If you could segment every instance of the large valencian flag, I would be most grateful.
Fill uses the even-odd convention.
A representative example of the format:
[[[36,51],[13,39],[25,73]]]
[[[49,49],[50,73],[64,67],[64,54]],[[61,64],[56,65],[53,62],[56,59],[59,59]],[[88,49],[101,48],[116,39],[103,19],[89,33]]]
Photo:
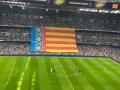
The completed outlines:
[[[43,31],[43,51],[46,52],[78,52],[77,46],[76,44],[75,33],[75,29],[71,28],[65,28],[51,27],[45,27]]]

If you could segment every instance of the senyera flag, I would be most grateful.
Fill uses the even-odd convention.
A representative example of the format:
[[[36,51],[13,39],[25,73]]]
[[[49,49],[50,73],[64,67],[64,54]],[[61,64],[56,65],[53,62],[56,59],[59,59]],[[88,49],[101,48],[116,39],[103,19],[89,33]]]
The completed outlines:
[[[48,52],[78,52],[77,46],[76,44],[75,33],[75,29],[73,28],[65,28],[51,27],[45,27],[43,31],[43,51]]]

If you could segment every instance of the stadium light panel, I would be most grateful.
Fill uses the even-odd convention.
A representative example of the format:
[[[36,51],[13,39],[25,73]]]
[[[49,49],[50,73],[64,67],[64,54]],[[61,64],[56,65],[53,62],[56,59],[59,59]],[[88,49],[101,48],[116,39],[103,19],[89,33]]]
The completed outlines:
[[[114,11],[110,11],[110,13],[114,13]]]
[[[39,1],[42,2],[40,1],[45,2],[48,0],[33,0],[35,1]]]
[[[78,10],[83,11],[86,9],[81,8]]]
[[[46,9],[46,13],[47,12],[50,10]]]
[[[98,10],[98,12],[104,12],[102,10]]]
[[[55,11],[58,13],[58,10]]]
[[[89,9],[85,9],[85,11],[91,11]]]
[[[118,14],[120,13],[120,10],[111,10],[99,9],[100,10],[96,9],[85,8],[81,8],[77,10],[79,11],[92,12],[107,13],[111,13]]]
[[[119,10],[117,10],[113,12],[116,14],[119,13]]]
[[[107,10],[103,11],[106,13],[109,13],[109,11]]]

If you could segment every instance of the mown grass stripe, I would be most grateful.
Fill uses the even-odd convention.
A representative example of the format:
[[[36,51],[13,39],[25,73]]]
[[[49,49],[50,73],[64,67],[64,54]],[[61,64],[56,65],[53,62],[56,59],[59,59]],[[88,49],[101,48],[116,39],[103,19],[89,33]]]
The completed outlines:
[[[52,61],[54,65],[55,69],[57,73],[56,73],[58,76],[61,84],[62,90],[73,90],[73,87],[71,85],[71,81],[70,83],[67,77],[66,79],[66,76],[65,72],[64,72],[62,67],[60,63],[58,58],[55,59],[57,60],[52,59]]]
[[[8,90],[12,89],[10,90],[16,90],[19,80],[21,74],[25,67],[26,62],[27,58],[25,60],[25,57],[18,57],[20,58],[16,57],[8,57],[12,59],[7,62],[9,62],[13,60],[14,61],[16,61],[15,67],[14,71],[13,69],[13,75],[12,73],[11,78],[9,82],[9,83],[5,89]],[[18,71],[17,74],[15,69],[18,69]],[[14,74],[15,72],[16,74]]]
[[[31,57],[16,57],[16,59],[20,62],[18,63],[22,62],[22,66],[21,64],[17,66],[19,66],[19,69],[17,75],[19,74],[20,75],[18,81],[22,81],[21,90],[26,89],[28,89],[28,81],[25,81],[28,80],[29,80],[29,75],[27,78],[27,80],[26,78],[26,74],[27,75],[30,73],[28,71],[30,67]],[[24,85],[24,83],[25,83],[25,84]]]
[[[24,73],[24,77],[22,82],[22,86],[20,88],[21,90],[28,90],[29,88],[29,84],[30,72],[30,64],[31,60],[30,59],[32,58],[28,57],[24,58],[27,60],[25,60],[27,64],[28,63],[27,67],[26,65],[26,69]],[[27,61],[28,61],[29,62],[27,62]],[[19,89],[19,88],[18,88],[18,89]]]
[[[104,67],[99,63],[96,62],[98,61],[96,57],[96,60],[92,59],[89,59],[85,60],[86,62],[87,63],[92,66],[93,66],[93,70],[97,72],[95,73],[97,73],[99,78],[100,76],[102,80],[102,84],[106,86],[106,88],[108,88],[110,90],[114,90],[116,87],[111,86],[116,84],[112,83],[114,82],[110,82],[113,81],[111,77],[109,76],[110,75],[105,72],[104,71]]]
[[[120,81],[120,77],[116,75],[114,72],[109,70],[109,69],[104,67],[104,65],[102,65],[100,62],[96,62],[96,61],[94,62],[92,61],[93,63],[97,63],[100,66],[104,68],[104,70],[102,70],[105,74],[111,77],[115,83],[116,82],[116,83],[120,83],[120,82],[117,82]],[[111,77],[112,75],[113,77]],[[114,79],[113,78],[114,77]],[[115,78],[117,78],[115,79]],[[104,71],[105,70],[105,71]],[[115,80],[115,81],[114,80]]]
[[[86,63],[91,71],[91,74],[94,75],[94,76],[98,83],[100,83],[100,85],[104,87],[105,90],[114,90],[114,88],[109,85],[105,80],[105,78],[102,78],[104,77],[100,75],[104,73],[100,73],[98,70],[98,66],[96,65],[95,67],[95,64],[90,64],[92,63],[88,61],[92,59],[85,59],[84,63]]]
[[[94,90],[92,89],[99,90],[120,90],[120,77],[119,79],[120,71],[119,73],[120,64],[119,64],[116,62],[109,59],[99,58],[66,58],[62,59],[60,56],[61,60],[59,61],[57,57],[42,57],[43,58],[41,61],[41,57],[37,58],[36,57],[32,59],[31,66],[29,64],[28,67],[27,72],[24,73],[25,79],[23,79],[23,82],[21,86],[20,90],[43,90],[56,90],[56,89],[60,90]],[[18,81],[21,75],[23,76],[22,72],[25,67],[26,62],[28,57],[5,57],[5,60],[3,57],[2,59],[0,58],[1,61],[0,62],[4,63],[5,61],[5,64],[0,64],[1,69],[0,72],[1,73],[0,76],[0,90],[16,90]],[[70,78],[69,72],[74,68],[78,67],[84,75],[83,78],[78,78],[81,76],[76,76],[72,78],[77,79],[77,81],[79,84],[76,83],[79,87],[80,84],[82,86],[79,88],[72,89],[69,83],[74,83],[74,82],[70,80],[71,76]],[[50,73],[50,67],[54,67],[57,72],[58,73],[60,73],[65,77],[64,80],[60,80],[63,79],[56,75],[57,77],[57,81],[53,76],[56,76]],[[4,88],[5,82],[6,81],[8,77],[6,77],[10,74],[10,70],[13,66],[14,62],[16,62],[15,68],[12,73],[11,78],[6,88]],[[55,68],[58,64],[59,65],[64,69],[61,70]],[[29,82],[32,81],[33,75],[35,71],[36,73],[36,75],[34,75],[35,78],[34,82]],[[53,84],[50,83],[50,79],[51,81],[53,78]],[[63,85],[66,84],[67,82],[68,86]],[[30,72],[30,66],[32,70]],[[15,69],[19,69],[17,71],[17,73]],[[104,78],[106,81],[106,82],[103,80]],[[44,60],[47,58],[48,60]],[[103,84],[105,85],[101,85],[101,83]],[[66,88],[68,87],[70,88],[68,89]],[[67,78],[65,76],[66,74]],[[59,84],[56,83],[59,82]],[[30,83],[30,85],[27,84]],[[83,87],[87,86],[86,87],[86,88]],[[65,68],[68,67],[67,69]],[[28,76],[31,75],[30,77]],[[103,79],[100,78],[102,77]],[[64,86],[66,87],[65,89]],[[49,59],[50,58],[50,62]],[[70,61],[68,60],[70,59]],[[60,89],[59,87],[60,85]],[[47,65],[49,66],[46,66]],[[106,69],[103,69],[104,68]],[[64,73],[63,71],[64,70]],[[96,80],[97,79],[99,80]],[[29,83],[26,83],[27,82]],[[65,83],[62,83],[63,82]],[[2,85],[4,86],[1,86]],[[56,86],[53,86],[54,85]]]
[[[38,64],[39,60],[35,57],[34,56],[34,60],[31,61],[35,63],[33,63],[34,65],[32,73],[32,85],[31,83],[32,86],[31,87],[35,89],[33,90],[40,90],[40,84],[39,80],[41,77],[39,75],[39,62]]]
[[[15,61],[11,61],[9,62],[4,59],[6,58],[2,58],[2,60],[0,57],[0,88],[1,90],[5,90],[6,86],[6,84],[10,76],[11,71],[15,63]]]
[[[73,63],[75,64],[76,66],[81,68],[81,70],[84,74],[86,77],[88,79],[89,83],[91,83],[93,87],[94,86],[95,90],[105,90],[104,86],[101,85],[98,80],[96,80],[97,79],[97,76],[92,72],[91,71],[89,67],[84,61],[84,58],[82,59],[81,58],[79,59],[79,58],[74,58],[72,60]],[[80,62],[80,61],[83,61],[83,62]],[[84,63],[83,62],[84,62]]]
[[[114,74],[116,75],[116,78],[117,76],[120,80],[119,75],[120,77],[120,71],[119,73],[120,67],[114,64],[115,60],[114,62],[111,62],[111,59],[107,60],[109,59],[105,59],[103,60],[99,59],[98,62],[100,62],[103,66]],[[118,64],[119,64],[119,63],[118,62]]]
[[[36,58],[37,57],[31,57],[30,63],[30,67],[28,68],[30,68],[30,72],[28,73],[30,73],[29,78],[29,85],[28,90],[30,89],[31,90],[31,88],[37,90],[39,90],[40,89],[39,84],[39,78],[36,79],[37,78],[32,76],[34,75],[32,74],[36,74],[36,76],[37,76],[39,72],[38,69],[39,71],[38,66],[38,62]],[[36,80],[34,81],[33,81],[33,77],[34,79]]]
[[[80,75],[76,75],[76,76],[78,79],[81,85],[84,90],[95,90],[94,85],[93,87],[91,83],[89,83],[89,82],[84,74],[81,70],[81,68],[76,66],[71,60],[73,59],[69,58],[70,60],[65,59],[65,60],[69,65],[69,67],[71,67],[75,69],[78,68],[76,69],[80,69]]]
[[[110,60],[105,60],[107,59],[103,60],[100,59],[99,62],[101,62],[102,65],[107,68],[111,71],[115,73],[119,78],[120,74],[120,67],[119,67],[113,63],[109,61],[112,61]],[[119,64],[119,63],[118,62],[118,64]]]
[[[70,64],[70,59],[68,58],[60,58],[62,63],[63,63],[64,66],[68,68],[71,72],[70,74],[72,75],[70,75],[68,74],[71,81],[71,82],[74,86],[74,89],[76,90],[80,89],[78,90],[83,90],[84,89],[81,82],[79,80],[76,76],[72,76],[74,75],[74,71],[76,68],[71,65]],[[66,61],[67,59],[67,63]],[[76,85],[74,85],[74,84],[75,84]]]
[[[51,86],[52,90],[61,90],[62,89],[61,86],[59,79],[59,77],[55,75],[54,76],[51,72],[51,68],[54,68],[54,66],[51,60],[52,59],[56,59],[51,57],[52,58],[47,58],[46,56],[45,61],[46,67],[48,72]]]
[[[66,75],[66,70],[65,72],[64,68],[59,59],[58,60],[59,64],[62,70],[62,71],[64,74],[65,79],[67,80],[69,84],[68,85],[72,88],[69,90],[75,90],[67,74]]]
[[[31,58],[29,57],[22,57],[22,59],[20,59],[21,57],[17,60],[22,61],[23,61],[22,67],[20,66],[19,65],[19,69],[22,69],[20,70],[19,71],[19,75],[20,75],[17,81],[17,85],[16,90],[25,90],[26,89],[27,90],[29,86],[29,82],[28,84],[29,78],[29,74],[28,69],[30,65],[30,62]],[[20,67],[21,67],[22,68],[20,68]],[[26,76],[27,76],[27,77],[26,78]]]
[[[69,60],[67,59],[69,58],[59,58],[59,60],[61,63],[63,67],[63,68],[65,71],[71,83],[75,90],[79,90],[77,89],[82,90],[83,89],[81,84],[78,79],[78,78],[74,77],[70,77],[72,76],[68,74],[72,74],[70,73],[72,70],[73,69],[69,68],[69,66],[65,61],[65,59]]]
[[[107,67],[106,69],[99,61],[98,63],[99,59],[98,61],[96,60],[91,60],[89,61],[94,64],[90,64],[94,66],[95,66],[97,70],[100,70],[100,73],[102,77],[104,77],[105,80],[109,82],[107,83],[111,85],[109,86],[116,89],[120,89],[120,88],[118,88],[120,84],[120,78],[116,76],[113,72],[114,71],[110,71]]]
[[[6,86],[7,86],[9,82],[11,77],[16,64],[16,61],[15,61],[10,73],[10,74],[7,81]]]
[[[52,90],[50,82],[49,76],[45,62],[45,58],[43,57],[38,57],[36,58],[40,61],[38,61],[39,73],[39,80],[40,86],[39,84],[40,90]]]
[[[120,68],[120,63],[117,62],[109,58],[105,59],[109,61],[108,62],[112,63],[111,64],[116,66]]]

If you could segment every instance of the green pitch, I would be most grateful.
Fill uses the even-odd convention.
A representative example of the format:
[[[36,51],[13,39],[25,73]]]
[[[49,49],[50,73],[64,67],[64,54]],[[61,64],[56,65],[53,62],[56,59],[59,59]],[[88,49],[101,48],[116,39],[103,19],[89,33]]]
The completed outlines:
[[[116,62],[111,59],[107,58],[92,58],[68,57],[0,57],[0,90],[120,90],[120,64]]]

